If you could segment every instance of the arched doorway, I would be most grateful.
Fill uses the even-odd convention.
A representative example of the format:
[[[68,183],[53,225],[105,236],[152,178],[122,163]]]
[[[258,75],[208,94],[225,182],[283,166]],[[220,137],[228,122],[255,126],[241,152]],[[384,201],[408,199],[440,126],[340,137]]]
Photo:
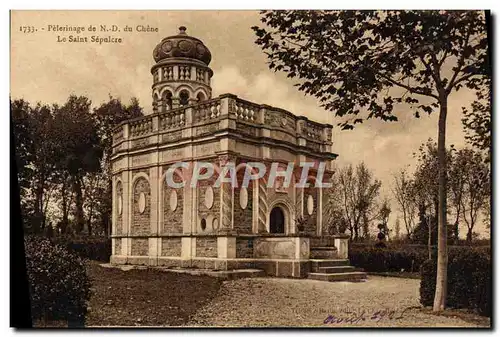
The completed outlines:
[[[283,210],[279,207],[274,207],[271,212],[270,215],[270,233],[280,233],[284,234],[285,232],[285,216]]]

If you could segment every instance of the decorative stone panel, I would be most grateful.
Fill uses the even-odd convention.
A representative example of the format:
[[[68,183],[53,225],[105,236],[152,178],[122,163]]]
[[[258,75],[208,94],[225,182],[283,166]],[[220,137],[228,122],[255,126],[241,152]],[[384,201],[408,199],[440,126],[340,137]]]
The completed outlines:
[[[317,219],[318,197],[318,189],[314,187],[314,181],[308,181],[310,187],[304,188],[304,192],[303,215],[305,220],[306,218],[307,223],[305,227],[305,232],[309,235],[317,235]]]
[[[123,224],[123,187],[121,181],[117,181],[119,182],[116,185],[116,189],[115,196],[116,194],[115,205],[115,210],[116,214],[115,223],[115,232],[118,236],[122,234]]]
[[[149,242],[147,238],[133,238],[131,241],[131,255],[134,256],[147,256],[149,252]]]
[[[217,257],[217,239],[216,237],[210,238],[198,237],[196,240],[196,256],[199,257]]]
[[[295,242],[294,238],[282,237],[284,238],[256,238],[254,241],[254,253],[256,258],[281,259],[293,259],[295,256]]]
[[[170,234],[177,233],[182,233],[183,231],[184,193],[184,188],[176,188],[168,186],[165,178],[162,183],[163,191],[163,222],[161,228],[161,232]],[[175,183],[182,183],[182,178],[175,173],[172,178]],[[166,166],[164,172],[168,169]],[[173,204],[175,200],[175,205]]]
[[[182,246],[181,242],[181,238],[173,237],[175,238],[162,238],[161,255],[162,256],[181,256],[181,250]]]
[[[205,229],[203,229],[198,226],[198,232],[204,233],[205,232],[210,232],[216,229],[214,225],[220,225],[220,187],[214,187],[215,182],[218,177],[215,172],[213,176],[207,179],[198,181],[198,187],[194,190],[197,194],[198,214],[200,222],[204,220],[206,225]],[[212,196],[210,200],[205,200],[208,195]],[[212,192],[208,192],[206,191],[212,188]],[[211,204],[207,202],[211,200]],[[212,207],[209,208],[208,209],[207,205]],[[215,222],[214,221],[214,219],[218,219]]]
[[[150,224],[151,202],[150,186],[148,182],[144,177],[139,177],[135,182],[133,188],[132,209],[133,217],[132,215],[131,233],[138,235],[145,235],[150,233]],[[144,198],[144,210],[141,209],[142,204],[141,199]]]
[[[251,180],[246,188],[243,188],[242,185],[246,169],[246,167],[243,167],[237,171],[237,180],[238,184],[236,188],[234,188],[234,228],[237,232],[242,233],[252,233],[253,206],[253,189],[254,181]],[[241,203],[246,201],[244,209]]]
[[[245,239],[247,238],[236,238],[236,258],[252,258],[253,256],[253,238]]]

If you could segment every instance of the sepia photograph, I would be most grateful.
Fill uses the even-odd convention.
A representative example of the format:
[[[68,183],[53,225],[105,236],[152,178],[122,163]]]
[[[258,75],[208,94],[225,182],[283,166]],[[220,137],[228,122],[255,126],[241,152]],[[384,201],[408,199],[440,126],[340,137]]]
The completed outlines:
[[[492,216],[492,71],[493,15],[490,10],[288,10],[10,10],[10,259],[11,328],[59,329],[108,328],[459,328],[492,329],[493,301],[491,228]]]

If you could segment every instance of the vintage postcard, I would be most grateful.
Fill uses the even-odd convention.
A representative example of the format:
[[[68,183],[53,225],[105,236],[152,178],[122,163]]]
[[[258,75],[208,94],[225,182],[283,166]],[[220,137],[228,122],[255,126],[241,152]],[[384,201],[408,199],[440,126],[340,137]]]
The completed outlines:
[[[490,11],[418,10],[266,10],[260,11],[14,10],[10,11],[10,105],[14,195],[20,214],[11,221],[11,234],[20,247],[11,257],[17,258],[18,286],[24,287],[27,319],[34,328],[134,327],[294,327],[337,328],[438,327],[491,328],[492,293],[491,216],[491,15]],[[10,312],[18,321],[23,312]]]

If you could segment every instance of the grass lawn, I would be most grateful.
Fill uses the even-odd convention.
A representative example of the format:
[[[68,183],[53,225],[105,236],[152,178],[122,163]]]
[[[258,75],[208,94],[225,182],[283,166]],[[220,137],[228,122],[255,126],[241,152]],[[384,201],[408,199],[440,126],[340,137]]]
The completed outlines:
[[[102,267],[96,262],[89,262],[88,267],[88,274],[92,280],[91,299],[89,305],[90,309],[87,318],[86,326],[177,326],[185,324],[194,313],[216,295],[220,287],[220,280],[207,276],[195,276],[187,274],[179,274],[147,269],[123,271],[119,269]]]

